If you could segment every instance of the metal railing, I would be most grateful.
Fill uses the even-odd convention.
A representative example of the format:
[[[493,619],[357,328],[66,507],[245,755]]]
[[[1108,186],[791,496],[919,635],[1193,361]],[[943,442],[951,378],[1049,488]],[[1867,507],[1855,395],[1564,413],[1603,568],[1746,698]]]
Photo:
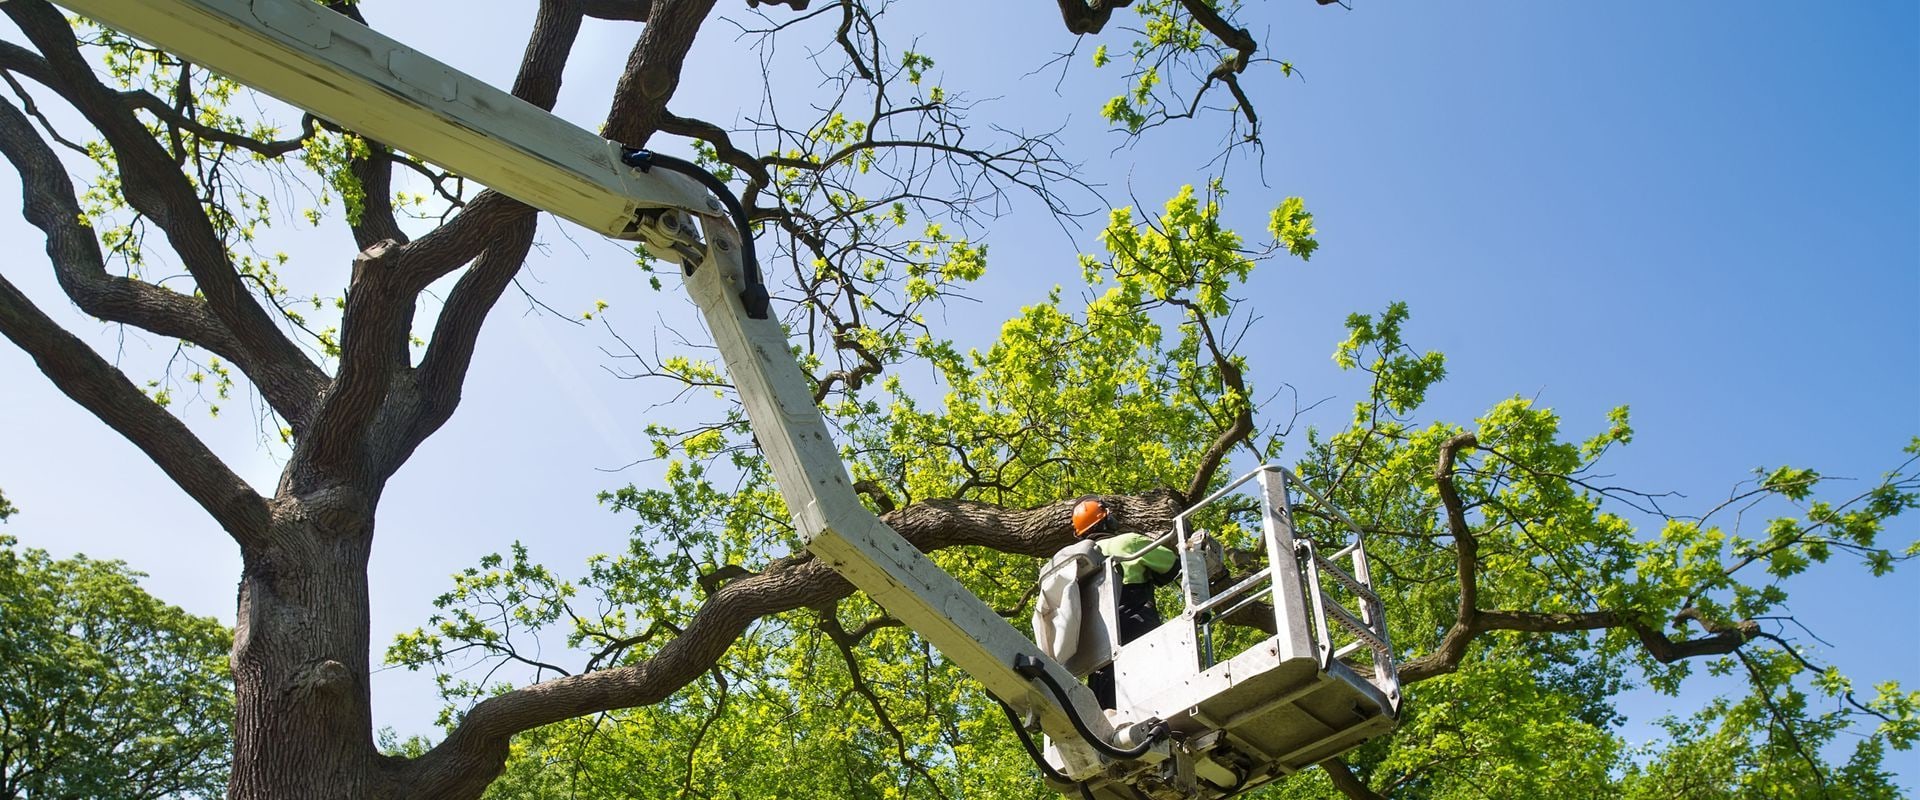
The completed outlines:
[[[1173,528],[1153,540],[1156,547],[1172,539],[1187,574],[1181,580],[1187,608],[1196,626],[1203,670],[1218,662],[1214,649],[1213,624],[1264,599],[1273,601],[1277,630],[1283,637],[1291,634],[1287,627],[1304,622],[1312,628],[1312,643],[1324,671],[1364,649],[1370,651],[1372,674],[1366,678],[1397,702],[1400,686],[1382,602],[1373,587],[1362,528],[1340,509],[1283,467],[1271,464],[1242,475],[1173,518]],[[1192,576],[1189,541],[1193,516],[1257,478],[1261,478],[1261,512],[1269,564],[1216,593],[1210,590],[1207,575]],[[1295,537],[1293,492],[1296,488],[1329,521],[1344,528],[1349,540],[1329,556],[1323,556],[1313,542]],[[1310,615],[1285,613],[1286,601],[1303,602]],[[1304,597],[1275,597],[1276,587],[1296,587]],[[1349,641],[1336,649],[1333,633],[1337,628]],[[1342,593],[1351,601],[1351,607],[1339,601]]]

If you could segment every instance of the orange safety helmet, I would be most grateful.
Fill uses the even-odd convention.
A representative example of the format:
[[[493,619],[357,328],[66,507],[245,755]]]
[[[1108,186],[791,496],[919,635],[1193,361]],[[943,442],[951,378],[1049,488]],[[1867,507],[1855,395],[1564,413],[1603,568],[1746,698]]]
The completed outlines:
[[[1103,501],[1091,499],[1081,501],[1074,506],[1072,518],[1074,531],[1077,537],[1083,537],[1109,519],[1110,513]]]

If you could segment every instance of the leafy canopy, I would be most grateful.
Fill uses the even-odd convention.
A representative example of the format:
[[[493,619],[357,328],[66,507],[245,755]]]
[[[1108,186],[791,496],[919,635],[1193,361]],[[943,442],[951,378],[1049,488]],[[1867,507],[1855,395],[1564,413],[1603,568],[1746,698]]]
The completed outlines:
[[[0,537],[0,665],[0,797],[88,797],[143,798],[218,797],[225,794],[233,703],[227,660],[232,634],[214,620],[190,615],[147,594],[121,562],[91,560],[82,556],[57,561],[41,550],[19,548],[13,537]]]
[[[1690,518],[1661,512],[1650,497],[1595,483],[1602,458],[1635,438],[1627,408],[1617,408],[1581,438],[1553,410],[1514,396],[1466,423],[1421,418],[1427,396],[1446,374],[1444,357],[1409,345],[1410,308],[1395,303],[1379,314],[1353,314],[1333,356],[1364,392],[1341,428],[1305,431],[1292,466],[1364,525],[1409,689],[1403,725],[1347,757],[1357,777],[1392,797],[1651,796],[1708,749],[1713,763],[1692,783],[1699,797],[1891,796],[1885,752],[1910,748],[1920,730],[1920,695],[1883,683],[1867,698],[1777,621],[1789,608],[1789,577],[1843,552],[1877,576],[1912,556],[1881,543],[1887,522],[1920,502],[1912,459],[1856,495],[1830,497],[1823,476],[1791,467],[1766,471],[1734,497],[1751,511],[1728,524],[1718,509]],[[853,473],[876,512],[960,499],[1024,508],[1095,492],[1132,493],[1186,486],[1251,397],[1241,358],[1216,334],[1242,319],[1236,295],[1262,255],[1312,253],[1311,218],[1294,198],[1276,209],[1272,242],[1253,250],[1220,223],[1219,186],[1200,196],[1189,186],[1150,219],[1121,208],[1100,237],[1107,253],[1082,258],[1088,295],[1076,304],[1058,287],[1004,323],[992,345],[965,351],[928,337],[912,344],[934,368],[934,381],[918,387],[895,375],[828,407]],[[490,797],[641,796],[1049,797],[991,699],[916,636],[860,596],[760,619],[703,678],[660,704],[556,724],[517,737],[507,772]],[[800,546],[738,411],[698,429],[653,428],[663,485],[609,490],[601,500],[637,522],[626,552],[593,558],[580,578],[563,578],[519,546],[456,577],[431,625],[399,639],[388,661],[440,672],[451,724],[468,704],[506,686],[454,678],[468,662],[529,667],[534,675],[645,662],[727,581],[762,571]],[[936,551],[935,561],[1023,626],[1037,562],[976,546]],[[1741,676],[1744,688],[1666,722],[1667,739],[1639,749],[1620,736],[1619,696],[1637,687],[1691,700],[1700,669]],[[1263,790],[1263,797],[1324,797],[1333,789],[1317,770]],[[1235,441],[1265,460],[1278,457],[1287,439],[1267,420]],[[1456,657],[1444,660],[1449,635],[1467,621],[1482,627]],[[1248,517],[1214,521],[1240,547]],[[685,358],[686,373],[721,378],[714,365]],[[571,656],[535,655],[540,644],[563,640]],[[1463,619],[1464,576],[1472,576],[1473,620]],[[1679,658],[1649,642],[1702,651]]]

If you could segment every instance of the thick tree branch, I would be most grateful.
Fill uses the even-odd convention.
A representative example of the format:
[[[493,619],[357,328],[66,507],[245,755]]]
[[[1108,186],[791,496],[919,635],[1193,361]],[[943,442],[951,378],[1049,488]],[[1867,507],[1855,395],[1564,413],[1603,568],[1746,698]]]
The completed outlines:
[[[396,420],[397,435],[382,437],[389,450],[378,457],[380,474],[389,474],[403,463],[414,449],[448,420],[459,404],[462,388],[484,320],[526,260],[537,228],[536,210],[490,192],[475,201],[455,223],[423,239],[410,257],[420,260],[408,270],[414,282],[425,276],[439,277],[451,265],[468,258],[476,245],[485,247],[466,274],[454,286],[440,312],[426,354],[415,376],[414,405],[403,420]],[[553,109],[561,89],[564,70],[582,25],[584,5],[580,0],[542,0],[511,93],[542,109]],[[476,218],[488,221],[484,227],[472,223]],[[458,230],[458,236],[447,235],[448,229]]]
[[[1478,541],[1468,522],[1464,504],[1454,480],[1456,461],[1461,451],[1478,447],[1477,437],[1472,432],[1462,432],[1442,443],[1433,478],[1445,510],[1447,525],[1454,542],[1459,597],[1456,610],[1456,619],[1443,636],[1439,647],[1431,654],[1402,664],[1400,674],[1404,684],[1453,671],[1464,656],[1471,641],[1484,630],[1478,618]]]
[[[417,296],[428,284],[480,255],[491,240],[487,233],[534,219],[532,208],[489,190],[467,205],[453,221],[406,245],[391,241],[377,243],[356,256],[340,328],[340,362],[330,385],[312,412],[311,434],[298,437],[290,473],[297,492],[349,477],[361,481],[376,481],[399,466],[396,462],[379,469],[361,470],[362,458],[370,453],[370,431],[385,409],[405,414],[389,393],[397,376],[408,375],[409,342]],[[400,446],[397,457],[404,458],[418,442]],[[398,420],[392,424],[403,429],[415,426],[413,420]]]
[[[653,0],[585,0],[582,4],[585,15],[591,17],[605,20],[646,22],[654,4]]]
[[[358,220],[348,224],[356,245],[364,249],[386,241],[405,243],[410,239],[399,225],[393,203],[393,172],[395,165],[395,156],[392,149],[383,144],[368,139],[368,153],[365,157],[352,159],[350,170],[362,188],[362,201]]]
[[[1720,623],[1706,618],[1698,608],[1689,607],[1681,610],[1674,618],[1675,622],[1692,621],[1697,623],[1711,635],[1703,637],[1675,642],[1658,629],[1636,622],[1629,624],[1650,654],[1664,664],[1682,659],[1731,653],[1760,634],[1759,622],[1752,620],[1741,620],[1730,624]]]
[[[133,325],[148,331],[193,343],[229,361],[248,375],[269,374],[269,379],[255,381],[270,404],[284,415],[288,410],[305,408],[324,386],[325,376],[304,359],[291,370],[274,373],[274,368],[284,366],[255,364],[252,352],[242,345],[208,308],[203,300],[140,281],[107,273],[97,237],[83,223],[73,184],[53,151],[32,129],[28,119],[12,106],[0,102],[0,149],[19,172],[23,189],[23,216],[46,235],[46,249],[62,290],[81,310],[107,321]]]
[[[479,193],[450,220],[405,245],[395,255],[392,266],[403,285],[410,287],[415,294],[429,285],[475,259],[485,250],[491,238],[490,232],[512,224],[516,219],[537,215],[536,210],[506,195],[490,190]]]
[[[16,73],[42,85],[58,89],[60,82],[50,64],[39,54],[11,42],[0,40],[0,69]]]
[[[41,371],[66,395],[138,447],[242,545],[248,546],[264,533],[270,515],[266,503],[178,420],[148,397],[83,342],[61,328],[4,278],[0,278],[0,332],[32,357]]]
[[[1398,673],[1403,683],[1410,684],[1452,672],[1464,655],[1467,644],[1480,634],[1488,631],[1505,630],[1538,633],[1558,633],[1623,628],[1632,630],[1650,656],[1663,663],[1692,658],[1732,653],[1760,634],[1759,623],[1749,620],[1728,624],[1709,623],[1697,609],[1688,608],[1675,615],[1675,621],[1688,620],[1699,622],[1710,634],[1699,638],[1675,641],[1655,627],[1611,611],[1569,613],[1481,610],[1476,613],[1473,624],[1463,627],[1457,624],[1448,633],[1434,653],[1402,663]]]
[[[582,0],[541,0],[531,34],[511,91],[514,96],[545,110],[553,110],[562,84],[564,71],[582,24],[586,3]]]
[[[421,375],[427,395],[412,394],[412,409],[395,417],[396,436],[379,437],[385,447],[372,474],[377,477],[390,475],[425,437],[440,427],[453,412],[482,321],[523,262],[530,247],[537,217],[532,208],[498,195],[483,195],[446,226],[411,244],[375,243],[357,258],[342,325],[340,370],[320,413],[327,423],[310,452],[317,465],[341,469],[367,454],[367,433],[387,403],[394,375],[407,368],[407,338],[411,330],[414,297],[432,281],[484,251],[471,271],[456,285],[443,312],[430,354],[434,367]],[[542,0],[512,94],[539,107],[550,109],[556,104],[565,66],[582,25],[581,0]],[[378,169],[385,176],[389,161],[381,157]]]
[[[1625,628],[1632,630],[1650,656],[1663,663],[1694,657],[1725,654],[1736,650],[1759,633],[1757,622],[1743,621],[1729,625],[1709,620],[1695,608],[1683,609],[1673,620],[1699,623],[1710,635],[1699,638],[1675,641],[1660,630],[1637,619],[1612,611],[1566,613],[1484,610],[1478,608],[1478,541],[1466,518],[1465,504],[1454,481],[1456,462],[1461,451],[1480,447],[1476,436],[1471,432],[1455,435],[1443,443],[1435,470],[1435,483],[1445,510],[1448,528],[1454,541],[1460,593],[1457,616],[1434,652],[1402,663],[1398,673],[1403,683],[1410,684],[1455,671],[1474,638],[1487,631],[1502,630],[1549,633]]]
[[[666,115],[665,107],[678,85],[684,60],[700,27],[712,9],[715,0],[654,0],[650,18],[631,54],[616,88],[613,103],[603,130],[607,138],[634,147],[644,147]]]
[[[1734,651],[1759,634],[1759,623],[1749,620],[1731,624],[1712,623],[1695,608],[1687,608],[1675,615],[1674,622],[1691,621],[1699,623],[1710,635],[1701,638],[1674,641],[1659,629],[1614,612],[1554,613],[1511,611],[1481,611],[1478,616],[1477,627],[1484,631],[1495,630],[1553,633],[1623,627],[1633,631],[1651,656],[1663,663],[1702,656],[1723,655]]]
[[[124,196],[129,205],[159,226],[191,275],[211,311],[250,354],[244,362],[254,368],[247,375],[269,396],[289,400],[305,388],[296,384],[318,370],[257,302],[228,258],[227,251],[191,184],[119,94],[100,83],[81,54],[73,31],[59,11],[42,0],[11,0],[0,7],[40,50],[56,81],[49,86],[74,105],[107,139],[119,161]],[[276,408],[297,432],[304,429],[312,398],[305,402]],[[295,384],[267,388],[268,383],[287,380],[296,375]]]
[[[1236,51],[1234,56],[1226,60],[1225,64],[1235,73],[1242,72],[1257,49],[1257,44],[1250,32],[1243,28],[1236,28],[1205,0],[1181,0],[1182,4],[1200,25],[1224,44]]]
[[[364,251],[382,242],[405,243],[409,239],[399,226],[394,208],[392,185],[395,162],[393,150],[383,143],[367,138],[367,155],[351,159],[349,170],[362,189],[359,218],[347,220],[357,247]],[[350,0],[329,0],[325,3],[329,9],[363,26],[368,26],[366,19]]]
[[[340,328],[340,359],[332,385],[313,414],[312,432],[298,442],[289,468],[300,482],[292,488],[302,493],[322,484],[351,477],[367,481],[374,477],[359,470],[368,447],[367,431],[379,412],[395,372],[406,366],[415,290],[410,291],[396,266],[402,246],[391,241],[377,244],[355,257]]]
[[[452,220],[407,246],[396,268],[415,292],[472,260],[494,244],[496,231],[518,229],[522,221],[535,218],[538,211],[506,196],[486,190],[465,206]],[[511,92],[517,97],[542,109],[551,110],[556,104],[566,65],[581,27],[584,6],[581,0],[542,0]]]
[[[417,371],[418,407],[402,432],[391,440],[396,450],[379,458],[383,474],[398,468],[415,448],[450,419],[459,404],[463,386],[486,317],[519,270],[530,251],[537,226],[537,217],[523,214],[496,232],[493,242],[450,291],[438,317],[426,352]]]
[[[1077,35],[1101,33],[1115,9],[1130,6],[1133,0],[1057,0],[1065,24],[1068,30]]]
[[[1477,605],[1478,542],[1466,519],[1464,505],[1454,482],[1455,463],[1460,451],[1479,447],[1477,437],[1470,431],[1452,437],[1442,444],[1435,472],[1435,483],[1445,508],[1448,528],[1455,541],[1456,561],[1460,586],[1456,625],[1471,624]]]
[[[853,587],[826,565],[803,553],[776,561],[761,572],[732,581],[710,596],[683,632],[642,663],[540,683],[480,702],[438,747],[412,765],[405,783],[417,796],[434,797],[474,780],[487,781],[502,768],[508,738],[520,731],[587,713],[657,703],[710,669],[754,620],[776,613],[829,604],[852,593]],[[912,505],[882,518],[923,552],[961,545],[985,546],[1004,552],[1039,557],[1072,543],[1070,521],[1072,500],[1029,509],[1010,509],[973,501],[943,500]],[[1165,529],[1185,501],[1173,492],[1160,491],[1140,496],[1105,497],[1122,529],[1155,532]]]

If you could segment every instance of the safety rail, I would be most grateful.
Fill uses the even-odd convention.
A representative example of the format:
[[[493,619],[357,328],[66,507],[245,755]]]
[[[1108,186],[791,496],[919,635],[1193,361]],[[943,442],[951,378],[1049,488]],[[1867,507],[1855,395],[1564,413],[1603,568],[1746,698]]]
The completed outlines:
[[[1273,576],[1271,570],[1261,570],[1192,608],[1201,659],[1200,667],[1204,669],[1217,663],[1212,626],[1215,621],[1225,619],[1265,597],[1271,597],[1273,589]],[[1214,609],[1236,598],[1240,599],[1226,608],[1218,611]]]
[[[1269,564],[1216,593],[1210,590],[1206,576],[1189,576],[1182,582],[1188,612],[1195,625],[1203,669],[1217,662],[1213,625],[1265,598],[1277,608],[1287,599],[1274,597],[1275,586],[1299,586],[1323,670],[1365,649],[1372,658],[1370,681],[1390,697],[1398,699],[1400,686],[1382,603],[1371,579],[1362,528],[1328,499],[1282,466],[1268,465],[1243,474],[1174,517],[1172,528],[1154,539],[1156,546],[1172,540],[1184,568],[1196,563],[1188,558],[1193,516],[1258,478],[1261,486],[1261,505]],[[1345,531],[1348,540],[1330,555],[1322,555],[1313,542],[1296,538],[1294,490],[1317,511],[1316,516]],[[1336,628],[1352,641],[1336,647],[1333,634]],[[1283,568],[1293,570],[1296,581],[1276,580]],[[1352,603],[1343,605],[1336,592],[1343,591]]]
[[[1358,579],[1341,568],[1328,557],[1320,556],[1317,551],[1310,549],[1311,556],[1318,568],[1344,586],[1351,592],[1362,599],[1377,604],[1379,600],[1370,588],[1362,584]],[[1347,554],[1346,549],[1336,554],[1332,558]]]
[[[1041,572],[1042,598],[1035,605],[1035,639],[1077,676],[1100,676],[1115,726],[1163,725],[1175,744],[1166,761],[1089,781],[1094,800],[1221,800],[1333,757],[1393,728],[1401,713],[1401,694],[1380,596],[1369,572],[1362,528],[1283,467],[1266,466],[1236,477],[1174,517],[1169,528],[1152,533],[1128,555],[1101,557],[1090,540],[1063,551]],[[1122,639],[1120,599],[1124,567],[1161,547],[1177,552],[1176,580],[1184,599],[1179,616]],[[1244,524],[1253,541],[1237,542],[1262,553],[1264,563],[1228,577],[1219,568],[1220,543],[1199,531],[1203,522]],[[1095,625],[1059,622],[1074,607]],[[1066,762],[1049,751],[1047,760],[1057,766]],[[1102,567],[1088,570],[1089,557]]]
[[[1330,573],[1345,576],[1344,571],[1318,555],[1311,542],[1298,542],[1298,548],[1307,555],[1306,564],[1316,614],[1320,651],[1331,654],[1331,658],[1338,658],[1357,649],[1358,645],[1366,645],[1377,653],[1390,655],[1390,647],[1384,637],[1384,631],[1377,632],[1366,622],[1336,603],[1327,603],[1319,579]],[[1338,651],[1333,650],[1329,635],[1328,618],[1336,623],[1358,641]],[[1371,591],[1352,582],[1351,575],[1341,582],[1356,594],[1365,598],[1373,596]]]

